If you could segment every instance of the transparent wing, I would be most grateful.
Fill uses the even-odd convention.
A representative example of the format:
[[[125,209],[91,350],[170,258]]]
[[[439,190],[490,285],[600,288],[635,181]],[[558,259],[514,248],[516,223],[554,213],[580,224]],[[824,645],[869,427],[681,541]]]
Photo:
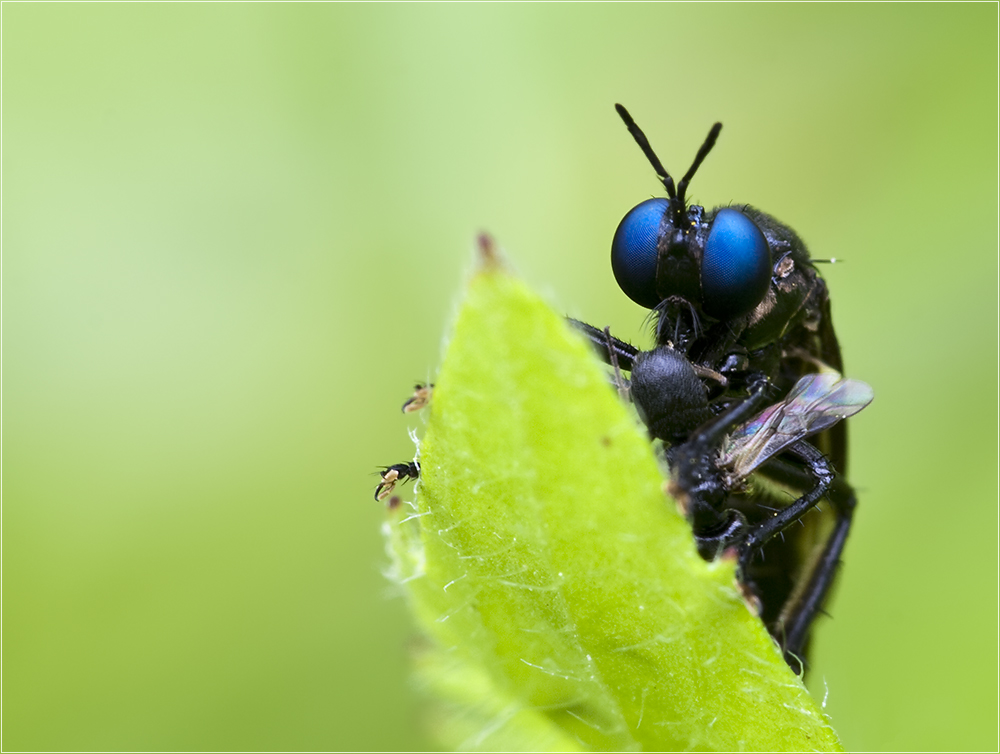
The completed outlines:
[[[864,382],[843,378],[836,372],[808,374],[801,378],[782,401],[763,410],[758,416],[737,428],[732,432],[722,450],[721,462],[728,470],[727,481],[731,484],[749,475],[752,471],[796,441],[825,430],[842,420],[857,413],[867,406],[873,399],[873,389]]]

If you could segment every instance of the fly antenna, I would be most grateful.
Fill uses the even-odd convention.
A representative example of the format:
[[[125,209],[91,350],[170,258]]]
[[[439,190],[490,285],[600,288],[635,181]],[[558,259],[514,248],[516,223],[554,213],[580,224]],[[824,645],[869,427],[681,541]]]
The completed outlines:
[[[667,191],[668,196],[672,199],[676,199],[678,195],[676,191],[673,179],[663,166],[653,150],[647,138],[623,105],[615,103],[615,108],[638,145],[641,149]],[[699,152],[700,158],[696,160],[695,168],[703,155]],[[703,145],[702,151],[708,152]],[[694,168],[688,172],[693,173]]]
[[[710,130],[706,139],[700,148],[691,166],[678,185],[677,190],[677,196],[680,201],[681,206],[685,206],[685,198],[686,190],[691,179],[702,162],[714,146],[722,127],[721,122],[716,122]]]

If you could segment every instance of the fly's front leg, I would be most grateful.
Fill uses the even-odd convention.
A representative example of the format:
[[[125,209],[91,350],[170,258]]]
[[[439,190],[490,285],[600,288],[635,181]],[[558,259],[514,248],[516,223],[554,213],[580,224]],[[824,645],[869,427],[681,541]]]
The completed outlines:
[[[621,398],[626,401],[630,400],[629,385],[629,380],[622,375],[622,371],[632,372],[639,350],[630,344],[612,336],[608,327],[601,330],[590,325],[571,318],[567,318],[569,323],[588,337],[600,358],[614,369],[614,383]]]
[[[577,320],[566,317],[569,324],[581,332],[589,339],[598,355],[606,363],[613,366],[616,360],[620,370],[631,372],[639,349],[626,342],[611,336],[608,328],[602,330]]]
[[[629,381],[623,376],[615,347],[615,339],[610,333],[610,327],[605,327],[604,332],[606,345],[614,375],[614,382],[621,400],[627,402],[631,400]]]

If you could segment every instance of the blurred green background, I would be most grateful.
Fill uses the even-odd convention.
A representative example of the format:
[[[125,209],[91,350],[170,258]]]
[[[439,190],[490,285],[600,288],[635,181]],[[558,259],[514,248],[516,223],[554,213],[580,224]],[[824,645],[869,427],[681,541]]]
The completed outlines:
[[[853,423],[852,476],[862,500],[837,596],[816,634],[811,684],[849,749],[996,749],[997,726],[997,5],[927,5],[3,5],[3,316],[4,329],[3,667],[4,749],[397,749],[427,746],[406,659],[411,630],[405,607],[382,577],[381,506],[372,500],[375,467],[413,457],[407,430],[421,420],[398,412],[413,383],[433,375],[478,230],[492,231],[524,277],[566,312],[645,344],[644,313],[617,289],[609,268],[609,239],[631,205],[663,191],[611,107],[626,103],[670,170],[683,173],[713,120],[726,123],[719,144],[693,183],[693,197],[708,205],[747,200],[793,225],[817,256],[847,260],[825,270],[849,374],[872,383],[877,401]]]

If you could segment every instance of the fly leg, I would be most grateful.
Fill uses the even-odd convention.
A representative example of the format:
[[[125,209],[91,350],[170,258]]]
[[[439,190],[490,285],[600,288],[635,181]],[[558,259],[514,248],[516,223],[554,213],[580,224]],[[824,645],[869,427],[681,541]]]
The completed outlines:
[[[805,646],[813,620],[820,611],[835,578],[840,559],[851,525],[856,502],[855,493],[844,477],[836,474],[823,454],[804,441],[798,441],[786,451],[806,462],[806,470],[776,459],[766,466],[765,473],[770,478],[796,486],[814,485],[812,490],[753,530],[745,542],[741,566],[745,571],[751,559],[769,539],[801,517],[825,495],[833,506],[836,516],[834,526],[821,551],[786,602],[775,625],[770,628],[782,646],[786,661],[795,672],[802,673]]]
[[[618,369],[631,372],[639,349],[626,342],[611,336],[607,328],[602,330],[577,320],[566,317],[569,324],[580,331],[590,340],[598,355],[606,363],[613,366],[617,360]]]
[[[640,349],[611,336],[609,327],[600,330],[590,325],[571,318],[567,318],[570,324],[579,330],[588,337],[601,359],[614,368],[614,384],[622,401],[630,401],[629,386],[629,380],[622,375],[622,370],[631,372]]]
[[[759,412],[768,398],[769,380],[759,373],[752,373],[747,380],[749,394],[746,399],[736,403],[724,411],[716,418],[696,431],[684,445],[703,455],[712,451],[717,451],[722,439],[736,427],[749,419]]]
[[[836,511],[836,521],[834,529],[830,535],[801,592],[794,594],[782,611],[780,622],[784,638],[784,651],[786,659],[794,669],[793,659],[798,663],[808,638],[808,632],[815,617],[820,610],[835,578],[841,555],[851,526],[856,500],[855,493],[848,483],[841,478],[832,485],[828,496]]]
[[[621,371],[632,372],[640,349],[611,335],[609,327],[602,330],[577,320],[566,317],[567,321],[586,336],[591,342],[599,357],[615,369],[615,384],[622,398],[628,399],[629,381],[621,375]],[[692,362],[690,366],[700,378],[716,383],[722,388],[728,388],[730,378],[718,371]]]
[[[788,447],[784,452],[794,456],[805,462],[813,482],[812,488],[806,493],[771,517],[749,530],[741,545],[745,558],[751,557],[776,535],[797,521],[809,510],[815,506],[828,490],[836,475],[826,458],[819,450],[805,441],[799,440]]]
[[[758,413],[768,399],[769,380],[757,373],[749,382],[749,394],[747,398],[733,404],[716,417],[695,431],[687,441],[679,445],[668,448],[667,455],[671,478],[668,489],[691,523],[699,553],[705,560],[711,560],[733,545],[741,545],[753,532],[742,513],[725,505],[730,493],[718,465],[719,448],[724,439],[732,430]]]

